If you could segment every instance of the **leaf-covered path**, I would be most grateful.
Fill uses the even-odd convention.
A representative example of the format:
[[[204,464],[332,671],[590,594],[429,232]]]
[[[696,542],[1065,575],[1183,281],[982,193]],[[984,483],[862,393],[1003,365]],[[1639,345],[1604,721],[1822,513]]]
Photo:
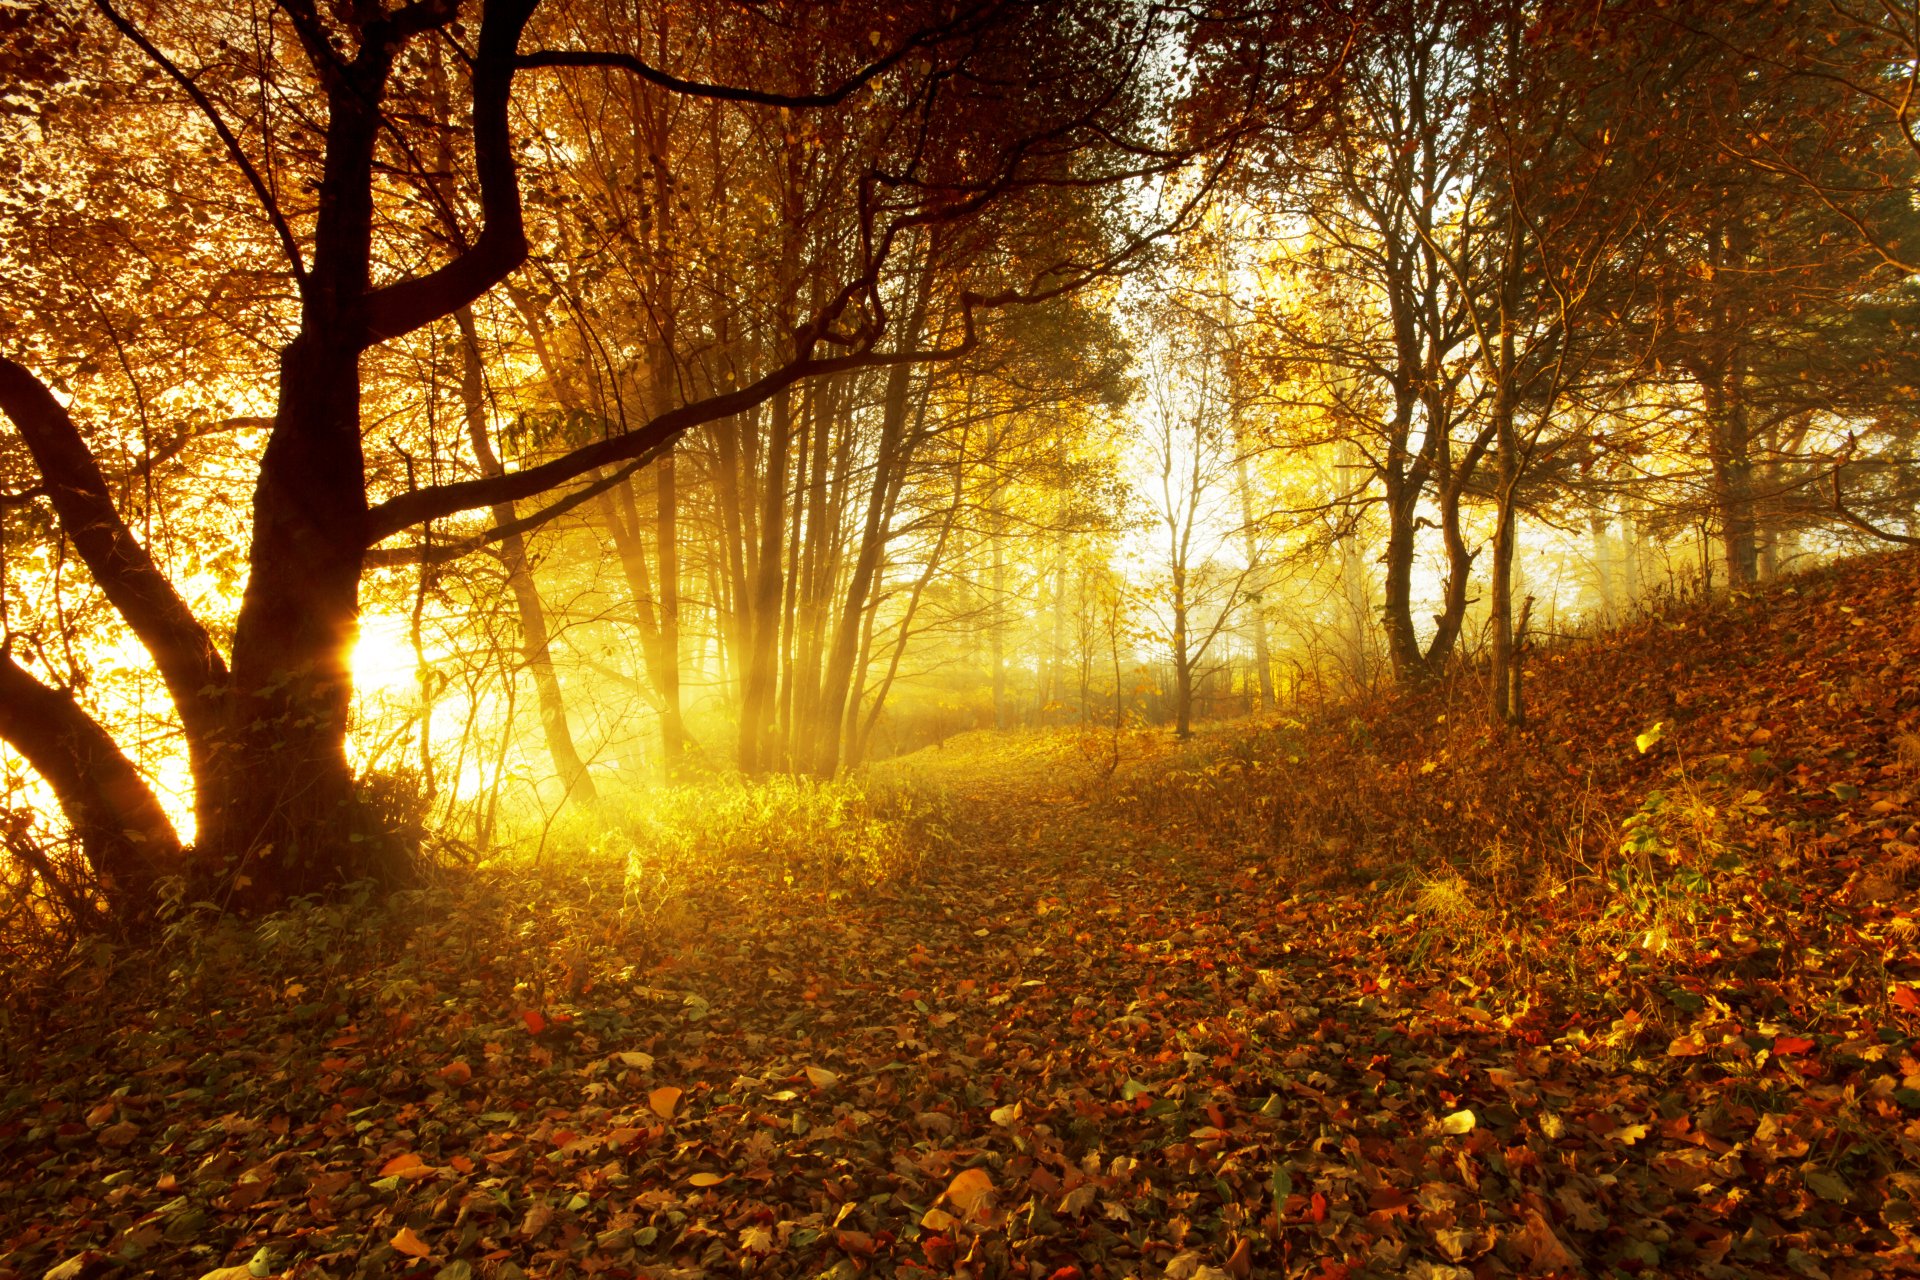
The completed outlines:
[[[11,1069],[0,1130],[5,1276],[657,1276],[734,1275],[1206,1276],[1787,1275],[1848,1277],[1909,1272],[1917,1065],[1901,1029],[1862,1025],[1852,1037],[1788,1021],[1800,998],[1777,952],[1672,990],[1663,1008],[1553,1007],[1479,939],[1439,938],[1384,890],[1295,894],[1262,866],[1184,852],[1121,824],[1110,806],[990,770],[950,780],[955,839],[918,883],[856,894],[801,893],[746,872],[700,883],[645,938],[617,926],[618,881],[601,898],[425,895],[398,913],[313,912],[276,923],[273,937],[224,925],[174,953],[167,981],[79,973]],[[1475,963],[1433,964],[1436,949]]]

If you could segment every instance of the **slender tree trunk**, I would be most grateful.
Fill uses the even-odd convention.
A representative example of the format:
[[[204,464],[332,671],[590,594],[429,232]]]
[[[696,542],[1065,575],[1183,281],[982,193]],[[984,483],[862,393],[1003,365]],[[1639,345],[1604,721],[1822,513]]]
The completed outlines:
[[[1237,431],[1235,437],[1240,456],[1235,459],[1237,485],[1242,521],[1243,546],[1249,569],[1249,578],[1253,585],[1251,605],[1254,656],[1260,709],[1271,709],[1274,704],[1271,655],[1267,620],[1264,607],[1265,576],[1258,565],[1258,547],[1249,475],[1244,448],[1239,448]]]
[[[901,363],[889,369],[882,400],[882,419],[864,522],[828,656],[817,720],[819,739],[813,766],[825,776],[837,770],[849,715],[848,706],[863,619],[889,536],[887,513],[896,470],[904,471],[910,451],[904,444],[912,389],[910,367]],[[921,269],[899,339],[903,347],[915,346],[924,327],[933,279],[932,253]]]
[[[1492,414],[1496,431],[1497,464],[1496,519],[1489,587],[1491,636],[1489,682],[1489,713],[1496,725],[1515,722],[1515,656],[1512,601],[1516,526],[1515,496],[1519,478],[1518,443],[1513,423],[1513,407],[1506,377],[1495,392]],[[1503,360],[1503,372],[1511,366]]]
[[[1721,528],[1725,566],[1730,589],[1749,585],[1759,580],[1758,535],[1754,505],[1752,448],[1737,356],[1731,359],[1726,374],[1708,385],[1704,399],[1709,418],[1710,452],[1714,499]]]
[[[1185,568],[1177,563],[1173,571],[1173,628],[1172,649],[1175,672],[1175,717],[1177,738],[1186,741],[1191,735],[1192,683],[1192,664]]]
[[[551,639],[544,607],[530,565],[523,535],[516,532],[501,538],[497,553],[515,602],[524,659],[534,684],[545,743],[557,778],[561,781],[566,799],[591,804],[598,803],[597,789],[577,750],[559,680],[551,657]],[[487,419],[483,364],[472,310],[462,307],[455,315],[461,338],[461,396],[469,439],[484,476],[499,476],[505,471],[492,443]],[[497,527],[511,526],[516,518],[515,503],[496,504],[490,512]]]
[[[773,767],[772,751],[783,589],[782,556],[785,537],[787,473],[792,433],[792,397],[785,389],[774,397],[765,453],[757,573],[753,581],[748,620],[748,641],[738,756],[739,768],[752,775]]]
[[[655,465],[657,487],[656,500],[656,538],[659,569],[657,578],[659,639],[662,660],[655,682],[662,701],[663,771],[668,782],[679,778],[685,754],[686,734],[681,688],[681,619],[677,447],[670,445]]]

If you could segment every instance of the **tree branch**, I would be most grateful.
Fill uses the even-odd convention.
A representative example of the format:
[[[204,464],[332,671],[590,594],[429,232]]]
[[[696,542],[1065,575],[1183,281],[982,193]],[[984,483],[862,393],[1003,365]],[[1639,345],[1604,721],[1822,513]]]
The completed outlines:
[[[178,837],[152,790],[110,736],[66,692],[43,684],[0,644],[0,740],[17,750],[53,789],[101,885],[123,919],[149,914],[156,904],[153,889],[158,878],[181,870],[183,851]]]
[[[660,69],[629,52],[589,50],[542,50],[517,59],[521,68],[563,67],[620,70],[677,94],[729,102],[800,109],[836,106],[906,59],[914,51],[945,40],[962,31],[979,27],[1004,5],[993,4],[972,18],[922,30],[880,59],[867,65],[832,89],[820,93],[785,94],[685,79]]]
[[[1882,529],[1850,509],[1844,501],[1841,480],[1841,471],[1845,464],[1844,460],[1833,468],[1831,475],[1832,509],[1847,525],[1888,543],[1909,546],[1920,546],[1920,536],[1901,534]]]
[[[226,682],[226,668],[209,635],[118,513],[105,479],[67,411],[35,376],[16,362],[0,356],[0,411],[13,421],[33,457],[62,526],[105,595],[150,652],[191,734],[204,740],[214,725],[211,692]]]
[[[364,526],[369,546],[420,522],[499,503],[532,497],[602,467],[653,454],[695,427],[727,418],[758,406],[804,378],[897,364],[942,361],[963,356],[977,345],[971,309],[979,300],[964,298],[964,335],[956,344],[940,349],[881,354],[866,352],[826,358],[803,356],[745,386],[667,411],[632,432],[584,446],[545,463],[514,472],[414,490],[380,503],[368,512]]]
[[[370,568],[390,568],[418,564],[439,565],[458,559],[488,544],[532,531],[612,488],[655,461],[672,442],[651,450],[612,472],[540,509],[506,523],[493,526],[477,534],[432,547],[373,548],[364,553],[363,566]]]
[[[370,345],[406,334],[475,301],[521,266],[528,252],[509,119],[512,80],[516,70],[518,41],[539,0],[486,0],[472,74],[473,140],[483,226],[473,244],[442,266],[422,276],[402,280],[368,292],[363,301],[363,342]]]

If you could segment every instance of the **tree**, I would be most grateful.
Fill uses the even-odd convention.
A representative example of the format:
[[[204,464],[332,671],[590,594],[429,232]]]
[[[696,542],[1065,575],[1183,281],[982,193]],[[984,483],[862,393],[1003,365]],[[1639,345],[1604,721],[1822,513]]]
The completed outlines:
[[[273,411],[253,482],[245,583],[230,636],[216,635],[185,600],[120,513],[80,421],[23,363],[0,361],[0,408],[18,429],[42,495],[107,599],[152,655],[183,727],[195,777],[195,870],[225,876],[243,900],[264,903],[366,872],[379,839],[357,807],[345,746],[361,577],[372,547],[419,524],[574,489],[513,523],[528,529],[653,461],[690,429],[770,408],[779,420],[804,379],[954,356],[970,350],[982,310],[1064,294],[1129,262],[1192,204],[1144,208],[1118,185],[1176,169],[1235,129],[1235,113],[1190,112],[1178,141],[1151,135],[1148,74],[1163,34],[1157,16],[1094,0],[1023,6],[904,7],[877,24],[863,6],[814,6],[714,20],[711,64],[740,78],[703,80],[700,44],[674,50],[675,66],[597,44],[592,11],[543,11],[537,0],[431,1],[333,11],[295,0],[270,17],[239,19],[214,6],[188,5],[129,15],[101,0],[97,12],[128,44],[102,56],[118,66],[131,46],[193,111],[184,146],[217,149],[223,172],[242,179],[289,290],[289,333],[275,361]],[[525,262],[530,248],[515,121],[523,82],[611,71],[744,113],[887,111],[899,126],[843,192],[855,212],[850,252],[797,295],[782,281],[759,362],[694,399],[523,468],[382,492],[372,481],[362,419],[365,358],[483,300]],[[5,721],[6,740],[39,764],[125,903],[145,902],[153,875],[187,869],[155,803],[73,696],[10,660],[10,685],[55,712]],[[1050,193],[1110,192],[1084,236],[997,260],[988,276],[953,279],[953,330],[942,348],[919,347],[899,329],[886,287],[905,246],[945,225],[1043,226]],[[452,48],[464,75],[450,93],[459,136],[446,149],[429,98],[430,47]],[[764,653],[779,583],[763,565],[755,647]],[[428,158],[452,153],[461,172],[453,183],[427,179]],[[787,52],[804,47],[809,83],[781,82]],[[778,550],[780,522],[762,520],[763,550]],[[438,218],[431,200],[461,204],[471,217]],[[84,129],[80,94],[57,124]],[[765,721],[764,694],[748,698],[755,724]]]

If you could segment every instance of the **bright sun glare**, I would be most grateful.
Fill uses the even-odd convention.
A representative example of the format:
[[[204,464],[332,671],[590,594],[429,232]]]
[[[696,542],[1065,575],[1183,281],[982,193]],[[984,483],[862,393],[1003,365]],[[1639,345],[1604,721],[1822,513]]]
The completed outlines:
[[[364,692],[392,690],[412,683],[416,678],[417,663],[405,620],[387,615],[371,615],[362,618],[359,638],[354,649],[351,665],[356,688]]]

